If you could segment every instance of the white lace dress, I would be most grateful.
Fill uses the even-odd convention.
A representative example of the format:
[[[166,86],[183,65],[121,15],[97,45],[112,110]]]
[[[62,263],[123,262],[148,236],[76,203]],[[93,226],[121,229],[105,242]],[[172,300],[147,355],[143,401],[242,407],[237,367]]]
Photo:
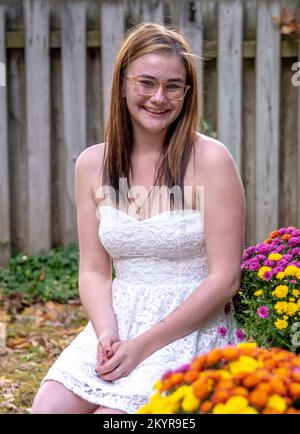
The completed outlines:
[[[103,245],[113,260],[116,276],[112,283],[113,305],[118,324],[119,337],[122,341],[133,338],[145,331],[165,317],[184,301],[198,286],[207,275],[207,259],[201,212],[190,209],[167,211],[145,220],[139,221],[123,212],[109,206],[100,206],[100,217],[99,236]],[[52,379],[62,383],[65,387],[89,402],[123,410],[128,413],[135,413],[139,407],[146,403],[150,395],[155,392],[152,388],[155,382],[164,372],[189,362],[196,355],[218,346],[222,346],[235,341],[235,323],[233,317],[233,306],[228,314],[223,309],[206,325],[185,337],[177,340],[154,353],[140,364],[127,376],[112,382],[104,382],[95,374],[96,360],[96,335],[90,322],[61,354],[48,372],[42,382]]]

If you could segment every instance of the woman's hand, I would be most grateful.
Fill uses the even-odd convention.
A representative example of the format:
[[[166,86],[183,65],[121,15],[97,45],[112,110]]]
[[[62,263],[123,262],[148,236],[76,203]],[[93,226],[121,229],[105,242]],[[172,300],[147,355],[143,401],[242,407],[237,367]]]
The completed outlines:
[[[97,348],[97,365],[100,366],[104,364],[114,353],[114,349],[113,345],[118,342],[119,342],[119,338],[117,334],[109,331],[107,331],[102,333],[99,337]]]
[[[112,345],[113,355],[110,359],[105,362],[102,366],[98,366],[96,370],[100,378],[105,381],[114,381],[122,377],[126,377],[131,371],[145,359],[146,355],[144,351],[143,346],[135,339],[124,341],[120,341],[116,342]]]

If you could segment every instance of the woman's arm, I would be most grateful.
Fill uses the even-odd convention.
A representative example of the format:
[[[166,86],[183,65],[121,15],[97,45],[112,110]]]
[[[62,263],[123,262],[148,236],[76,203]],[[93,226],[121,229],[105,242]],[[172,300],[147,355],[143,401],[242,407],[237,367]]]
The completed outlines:
[[[81,301],[88,317],[91,321],[97,336],[100,339],[109,335],[115,336],[116,342],[118,333],[116,320],[112,305],[112,270],[111,259],[99,240],[98,233],[99,221],[96,215],[96,204],[94,198],[93,188],[97,175],[100,171],[102,152],[101,144],[88,148],[78,157],[75,168],[75,187],[77,214],[77,222],[80,254],[79,275],[79,292]]]
[[[200,184],[204,186],[204,227],[208,260],[208,275],[195,291],[176,309],[160,322],[136,338],[143,348],[147,348],[148,356],[159,349],[178,339],[191,333],[205,324],[239,290],[240,276],[240,269],[244,240],[245,210],[245,200],[243,186],[235,164],[227,149],[218,142],[214,141],[203,148],[200,156],[201,162],[198,167],[201,173]]]

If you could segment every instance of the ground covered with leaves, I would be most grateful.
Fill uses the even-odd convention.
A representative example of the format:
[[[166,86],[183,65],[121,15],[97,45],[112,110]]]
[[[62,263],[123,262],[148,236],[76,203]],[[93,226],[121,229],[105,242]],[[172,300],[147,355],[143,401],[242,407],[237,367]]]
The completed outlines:
[[[87,319],[78,300],[71,300],[64,304],[51,301],[44,303],[36,303],[29,305],[27,301],[22,298],[22,294],[18,297],[14,296],[10,298],[0,293],[0,322],[5,325],[6,332],[5,345],[0,344],[0,414],[7,413],[16,413],[21,414],[30,413],[33,399],[38,389],[40,382],[51,365],[61,352],[84,327],[87,323]]]

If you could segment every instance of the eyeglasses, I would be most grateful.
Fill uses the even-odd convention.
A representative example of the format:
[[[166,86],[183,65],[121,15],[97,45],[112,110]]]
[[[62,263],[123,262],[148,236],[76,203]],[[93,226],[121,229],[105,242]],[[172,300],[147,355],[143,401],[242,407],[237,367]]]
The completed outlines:
[[[162,85],[166,98],[170,100],[180,100],[184,99],[187,91],[191,86],[175,82],[171,82],[161,83],[154,79],[143,77],[137,77],[129,75],[124,75],[124,78],[128,78],[134,80],[135,84],[135,90],[139,95],[148,96],[154,96],[155,94]]]

